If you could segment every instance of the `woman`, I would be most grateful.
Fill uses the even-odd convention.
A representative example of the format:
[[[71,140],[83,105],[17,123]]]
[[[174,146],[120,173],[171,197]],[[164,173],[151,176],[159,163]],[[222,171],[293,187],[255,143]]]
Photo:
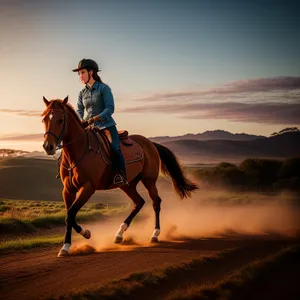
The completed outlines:
[[[119,185],[128,184],[126,173],[125,162],[120,147],[120,143],[115,121],[112,117],[114,110],[114,99],[110,87],[103,83],[97,72],[100,72],[98,65],[94,60],[88,59],[82,59],[79,63],[77,68],[72,71],[78,73],[80,80],[85,86],[80,92],[78,98],[76,111],[82,121],[82,124],[84,128],[92,124],[100,129],[106,129],[110,131],[112,139],[111,149],[113,153],[115,167],[118,174],[114,177],[114,184]]]

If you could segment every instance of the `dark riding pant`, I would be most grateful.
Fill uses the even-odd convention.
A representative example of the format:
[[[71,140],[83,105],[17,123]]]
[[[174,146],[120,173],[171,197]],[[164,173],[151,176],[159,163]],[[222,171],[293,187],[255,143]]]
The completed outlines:
[[[126,174],[126,170],[125,161],[122,153],[120,147],[120,142],[117,129],[116,130],[116,126],[112,126],[107,128],[110,132],[112,140],[111,148],[113,156],[113,164],[117,172],[124,172],[124,174]]]

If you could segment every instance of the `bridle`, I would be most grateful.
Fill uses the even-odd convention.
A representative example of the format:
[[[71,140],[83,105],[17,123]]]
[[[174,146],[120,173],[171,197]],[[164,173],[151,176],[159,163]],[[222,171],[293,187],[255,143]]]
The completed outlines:
[[[58,136],[50,131],[45,132],[44,137],[47,135],[52,135],[56,140],[57,144],[56,149],[60,149],[67,145],[68,145],[74,142],[74,141],[64,145],[61,145],[66,128],[66,127],[68,120],[68,115],[65,111],[65,110],[56,108],[58,109],[52,108],[54,109],[50,109],[49,112],[50,113],[55,110],[58,111],[62,112],[64,116],[63,121],[63,127],[59,135],[60,136]]]
[[[101,152],[103,158],[104,149],[102,143],[99,139],[94,131],[92,129],[92,133],[96,136],[98,143],[98,148],[97,150],[93,149],[90,145],[90,139],[87,130],[85,130],[85,135],[87,139],[87,147],[82,156],[76,161],[71,165],[67,166],[65,166],[61,160],[60,165],[69,172],[69,178],[71,186],[72,184],[72,170],[85,158],[87,153],[90,151],[94,151],[97,153]],[[63,127],[59,135],[58,136],[50,131],[46,131],[44,135],[44,137],[47,135],[51,135],[56,139],[57,143],[56,149],[60,149],[75,142],[79,137],[80,139],[80,135],[79,135],[72,141],[68,143],[60,144],[63,140],[65,132],[67,127],[68,119],[68,114],[64,108],[64,107],[60,108],[53,108],[48,110],[47,114],[51,113],[53,111],[59,111],[63,113]],[[60,156],[57,160],[60,160],[62,157],[62,152]]]

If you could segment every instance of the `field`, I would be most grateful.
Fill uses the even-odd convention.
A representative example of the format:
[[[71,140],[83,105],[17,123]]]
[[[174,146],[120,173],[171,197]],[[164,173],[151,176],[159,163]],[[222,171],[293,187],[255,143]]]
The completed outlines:
[[[64,226],[66,214],[64,204],[62,203],[46,201],[11,200],[5,199],[0,200],[0,220],[1,236],[9,240],[9,237],[13,238],[17,235],[22,234],[40,234],[43,230],[48,229],[54,226]],[[98,221],[106,217],[118,214],[125,209],[126,206],[96,203],[87,203],[81,210],[78,215],[78,220],[83,221]]]
[[[151,202],[142,186],[138,189],[147,203],[125,234],[125,240],[121,246],[113,243],[114,235],[123,221],[132,209],[132,203],[118,191],[100,193],[88,202],[78,214],[78,221],[83,227],[91,230],[92,236],[89,241],[74,232],[70,257],[63,259],[56,257],[63,242],[65,211],[63,202],[58,197],[49,198],[45,200],[27,199],[35,193],[27,187],[25,199],[20,199],[15,191],[10,192],[15,198],[4,197],[0,198],[0,249],[1,265],[0,280],[1,298],[6,299],[162,299],[299,299],[299,291],[296,278],[300,275],[300,234],[299,214],[300,210],[298,196],[288,192],[276,193],[235,192],[227,190],[202,188],[189,199],[180,200],[174,192],[168,179],[160,178],[158,186],[163,201],[161,215],[162,233],[158,244],[149,243],[154,226],[154,215]],[[23,162],[20,158],[15,164],[2,162],[3,167],[21,171]],[[55,174],[55,167],[46,162],[46,167],[50,170],[48,176]],[[43,187],[39,186],[35,191],[42,194]],[[45,184],[41,177],[38,184]],[[6,174],[17,174],[6,170]],[[6,195],[10,195],[7,188]]]

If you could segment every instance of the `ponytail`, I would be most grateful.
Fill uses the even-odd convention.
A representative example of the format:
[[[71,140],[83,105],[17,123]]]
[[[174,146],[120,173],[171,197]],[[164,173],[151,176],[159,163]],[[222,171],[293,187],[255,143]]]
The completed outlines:
[[[94,69],[93,72],[92,76],[94,80],[99,82],[102,83],[103,83],[103,82],[100,77]]]

